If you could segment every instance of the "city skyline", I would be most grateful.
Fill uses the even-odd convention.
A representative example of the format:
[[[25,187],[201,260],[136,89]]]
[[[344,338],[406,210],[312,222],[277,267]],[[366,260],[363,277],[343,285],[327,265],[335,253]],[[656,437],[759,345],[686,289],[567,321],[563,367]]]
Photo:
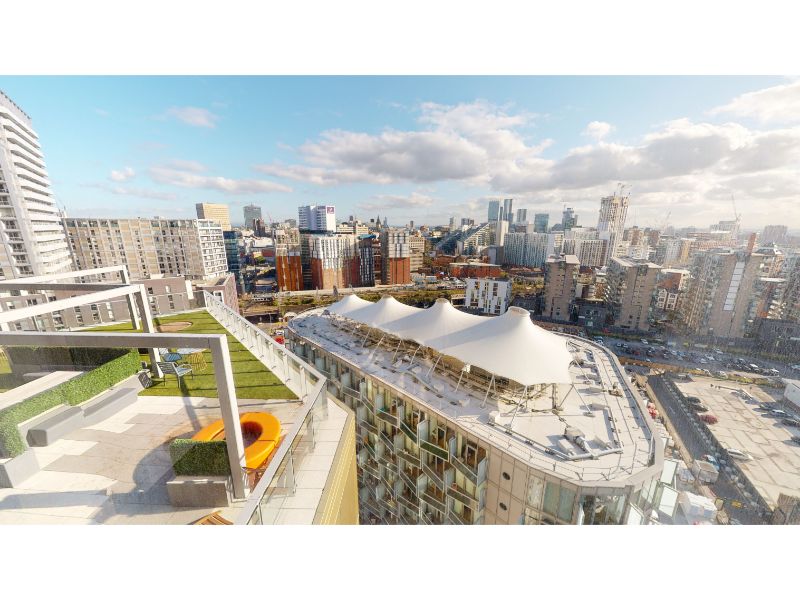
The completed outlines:
[[[129,77],[2,77],[0,88],[30,115],[46,156],[55,200],[72,217],[191,216],[196,202],[229,203],[235,225],[242,222],[242,207],[253,202],[274,219],[291,218],[303,203],[336,204],[341,218],[353,214],[366,221],[378,213],[393,225],[409,221],[444,225],[452,215],[484,221],[489,199],[514,198],[514,207],[549,214],[554,222],[567,203],[586,224],[597,220],[597,202],[622,181],[632,186],[628,225],[658,226],[669,209],[671,226],[705,226],[733,215],[733,196],[745,230],[770,224],[778,213],[791,230],[800,224],[800,207],[796,206],[800,130],[797,126],[800,82],[776,77],[347,77],[151,78]]]

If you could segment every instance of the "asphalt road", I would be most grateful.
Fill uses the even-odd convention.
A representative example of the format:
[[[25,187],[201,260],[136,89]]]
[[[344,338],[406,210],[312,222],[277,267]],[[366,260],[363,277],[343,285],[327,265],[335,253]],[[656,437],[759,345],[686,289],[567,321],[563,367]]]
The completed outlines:
[[[693,413],[666,385],[660,377],[650,377],[649,382],[659,401],[664,410],[664,415],[670,422],[674,431],[676,431],[681,443],[693,460],[699,459],[706,454],[716,454],[716,450],[707,435],[695,421]],[[732,507],[729,502],[725,502],[725,510],[729,517],[736,519],[743,524],[764,524],[764,520],[759,516],[758,511],[749,508],[749,502],[741,493],[738,487],[728,478],[723,465],[717,482],[708,486],[718,498],[723,498],[736,500],[742,503],[743,508],[739,509]]]

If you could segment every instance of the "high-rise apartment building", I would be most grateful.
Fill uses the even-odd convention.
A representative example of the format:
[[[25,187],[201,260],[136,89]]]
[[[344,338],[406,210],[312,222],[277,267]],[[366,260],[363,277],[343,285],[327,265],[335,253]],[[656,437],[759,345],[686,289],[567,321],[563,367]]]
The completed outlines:
[[[262,211],[261,207],[253,204],[243,206],[244,227],[248,229],[255,229],[255,221],[261,219],[262,219]]]
[[[303,273],[300,244],[298,241],[285,238],[276,238],[275,245],[276,283],[280,291],[299,291],[304,289]]]
[[[558,250],[559,252],[563,239],[560,235],[541,233],[510,233],[505,236],[503,247],[504,251],[504,260],[506,264],[539,268],[543,267],[547,258]]]
[[[545,280],[543,316],[558,320],[566,321],[570,320],[570,313],[571,305],[575,296],[577,278],[580,270],[580,264],[576,255],[564,255],[566,256],[548,258],[545,267]]]
[[[221,226],[214,220],[128,219],[109,219],[65,218],[63,222],[74,258],[75,269],[81,269],[126,264],[132,279],[147,279],[155,275],[175,275],[194,280],[203,280],[223,275],[228,271],[225,243]]]
[[[327,289],[349,287],[356,287],[361,285],[357,239],[355,235],[349,234],[340,235],[316,234],[310,237],[310,251],[311,289]]]
[[[307,205],[298,208],[298,226],[301,231],[326,233],[332,233],[336,230],[335,207],[328,205]]]
[[[383,284],[391,284],[395,285],[411,283],[411,251],[409,241],[410,235],[407,230],[390,228],[382,230],[380,235],[383,262],[382,279]]]
[[[562,214],[562,230],[567,231],[577,226],[578,221],[578,217],[575,213],[573,208],[567,207],[569,208],[565,208]]]
[[[466,278],[465,301],[464,305],[466,309],[472,310],[484,314],[499,315],[505,313],[511,301],[512,287],[511,281],[501,279],[479,278]]]
[[[513,208],[513,199],[503,199],[503,218],[510,223],[513,223],[514,219]]]
[[[517,209],[516,214],[516,220],[517,224],[523,224],[527,223],[527,209],[519,208],[521,209]]]
[[[0,90],[0,222],[0,279],[9,279],[25,276],[53,274],[69,270],[73,264],[59,211],[53,198],[41,148],[29,116],[4,94]]]
[[[232,228],[230,217],[229,208],[227,204],[202,203],[197,203],[196,208],[197,218],[201,220],[209,220],[214,221],[220,225],[223,231],[230,231]]]
[[[415,273],[419,272],[423,267],[426,243],[426,239],[420,235],[412,235],[414,234],[408,236],[408,240],[410,255],[410,272]]]
[[[759,302],[756,292],[757,285],[764,256],[760,254],[720,249],[713,249],[698,253],[694,256],[691,267],[692,281],[685,295],[682,311],[682,322],[687,332],[694,334],[736,338],[742,337],[748,332],[753,306]]]
[[[534,216],[534,232],[539,233],[548,233],[549,214],[545,213],[536,213]]]
[[[637,261],[617,257],[610,260],[606,277],[605,300],[612,314],[614,326],[627,329],[646,331],[650,329],[649,318],[650,310],[657,277],[661,268],[659,265],[645,261]]]
[[[617,193],[602,198],[597,227],[598,237],[600,239],[608,240],[608,250],[605,264],[609,263],[610,259],[618,255],[617,247],[618,243],[622,241],[627,211],[629,200],[628,196],[619,195]]]
[[[500,200],[490,200],[488,206],[488,221],[490,222],[499,220],[500,206]]]

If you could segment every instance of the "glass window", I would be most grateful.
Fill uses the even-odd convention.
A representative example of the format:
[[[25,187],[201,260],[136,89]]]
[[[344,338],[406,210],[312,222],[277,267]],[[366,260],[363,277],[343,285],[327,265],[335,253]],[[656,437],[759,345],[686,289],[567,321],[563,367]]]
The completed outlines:
[[[528,499],[528,504],[530,508],[538,511],[541,505],[543,495],[544,481],[536,477],[531,477],[531,482],[529,486]]]
[[[563,521],[572,522],[573,504],[575,496],[575,492],[568,488],[562,487],[560,491],[558,514],[558,518]]]
[[[543,507],[543,511],[551,515],[556,515],[557,513],[559,497],[559,485],[548,481],[546,483]]]

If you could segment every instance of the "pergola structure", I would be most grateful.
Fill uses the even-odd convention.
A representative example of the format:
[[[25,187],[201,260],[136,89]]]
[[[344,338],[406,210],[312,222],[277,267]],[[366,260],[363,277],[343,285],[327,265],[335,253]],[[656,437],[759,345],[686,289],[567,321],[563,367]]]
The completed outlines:
[[[60,290],[87,292],[64,299],[3,311],[0,305],[0,331],[10,331],[10,323],[62,310],[105,301],[115,298],[125,297],[127,301],[132,323],[134,330],[142,327],[145,333],[155,333],[152,317],[144,286],[140,284],[131,284],[127,268],[123,265],[117,265],[48,275],[28,277],[0,281],[0,292],[24,291]],[[108,273],[120,273],[121,282],[115,283],[82,283],[74,281],[57,283],[62,280],[87,277]],[[158,365],[160,355],[156,346],[148,349],[152,370],[155,376],[162,376]]]

